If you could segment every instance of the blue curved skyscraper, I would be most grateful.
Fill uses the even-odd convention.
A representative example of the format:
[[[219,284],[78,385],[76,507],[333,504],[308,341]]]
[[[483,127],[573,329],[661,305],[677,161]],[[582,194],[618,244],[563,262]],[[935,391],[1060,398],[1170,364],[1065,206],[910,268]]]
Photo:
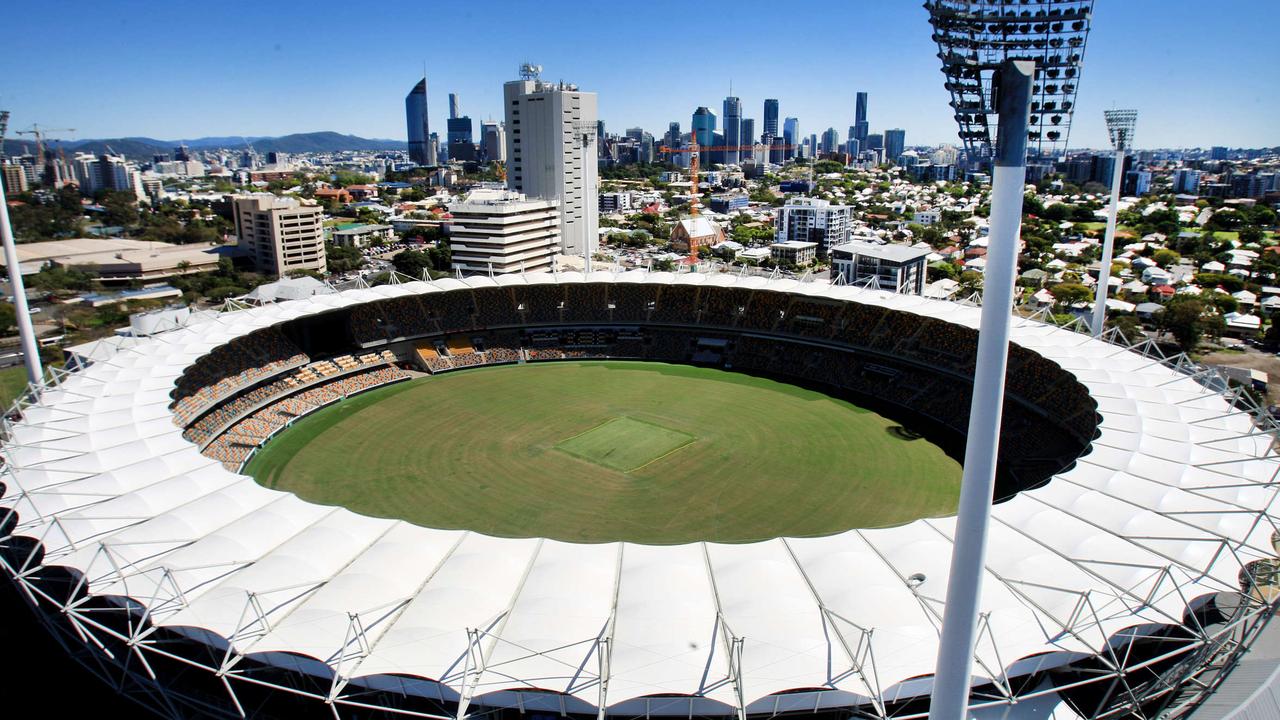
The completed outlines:
[[[427,95],[427,81],[425,76],[417,83],[406,97],[405,103],[406,107],[407,135],[410,160],[415,163],[426,166],[435,165],[435,158],[431,155],[428,145],[429,133]]]

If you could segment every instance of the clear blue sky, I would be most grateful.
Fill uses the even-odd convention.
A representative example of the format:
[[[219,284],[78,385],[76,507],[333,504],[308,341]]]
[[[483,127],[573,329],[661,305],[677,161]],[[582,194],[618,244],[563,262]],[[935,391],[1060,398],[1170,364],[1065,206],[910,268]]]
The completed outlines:
[[[525,59],[544,65],[544,78],[569,81],[599,94],[600,113],[611,133],[637,124],[659,136],[673,119],[687,131],[694,108],[706,104],[718,114],[731,84],[760,131],[764,97],[779,97],[782,116],[798,116],[804,135],[835,126],[843,139],[852,120],[854,92],[869,91],[871,131],[905,127],[908,144],[956,141],[926,14],[919,0],[827,0],[629,3],[489,0],[475,3],[238,2],[67,2],[12,3],[5,11],[5,49],[0,55],[0,108],[12,110],[11,127],[76,127],[75,138],[137,136],[169,139],[210,135],[272,135],[319,130],[404,139],[403,98],[427,64],[432,128],[443,134],[448,92],[459,92],[464,112],[477,120],[501,115],[501,86]],[[1134,107],[1141,111],[1136,139],[1139,146],[1280,145],[1280,99],[1275,72],[1278,0],[1097,0],[1070,144],[1077,147],[1104,147],[1103,108]]]

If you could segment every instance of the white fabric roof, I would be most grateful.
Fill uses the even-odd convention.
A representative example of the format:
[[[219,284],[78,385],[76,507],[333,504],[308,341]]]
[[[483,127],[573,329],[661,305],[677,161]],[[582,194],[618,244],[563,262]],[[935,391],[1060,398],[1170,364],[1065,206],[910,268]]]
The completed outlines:
[[[733,706],[732,655],[740,649],[742,697],[747,704],[792,687],[832,687],[851,699],[928,691],[917,677],[933,673],[955,518],[924,519],[899,527],[744,544],[582,545],[543,539],[505,539],[360,516],[345,509],[314,505],[227,471],[183,439],[168,410],[171,386],[189,364],[230,339],[287,320],[357,303],[483,284],[607,282],[736,285],[870,303],[976,328],[978,308],[857,288],[750,277],[598,272],[382,286],[251,308],[131,344],[50,388],[13,428],[2,505],[21,514],[17,533],[42,539],[46,563],[84,572],[90,593],[129,596],[149,606],[156,626],[195,626],[227,639],[240,654],[290,652],[313,657],[351,680],[392,672],[427,678],[445,698],[537,687],[612,706],[656,693],[690,694]],[[981,609],[990,619],[976,653],[975,674],[989,679],[1034,653],[1042,665],[1101,650],[1113,633],[1136,624],[1178,624],[1190,598],[1236,589],[1240,563],[1273,555],[1270,481],[1280,466],[1267,453],[1269,441],[1220,397],[1149,358],[1049,325],[1015,318],[1012,340],[1057,362],[1089,388],[1103,421],[1091,452],[1042,488],[1024,492],[994,509]],[[480,656],[482,670],[470,680],[461,657]],[[600,668],[609,674],[608,696],[601,698]],[[363,631],[363,642],[353,640],[354,617]]]

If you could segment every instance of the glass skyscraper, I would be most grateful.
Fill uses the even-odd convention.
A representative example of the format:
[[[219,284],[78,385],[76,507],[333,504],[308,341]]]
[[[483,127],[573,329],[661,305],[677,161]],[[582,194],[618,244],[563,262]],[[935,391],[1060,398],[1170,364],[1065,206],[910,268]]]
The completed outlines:
[[[716,115],[705,106],[700,106],[695,111],[692,118],[692,130],[694,138],[699,145],[710,146],[714,144],[714,137],[716,125]]]
[[[905,150],[905,129],[887,129],[884,134],[884,140],[885,158],[887,162],[895,163]]]
[[[723,105],[724,139],[725,145],[730,148],[722,153],[723,161],[727,164],[736,164],[740,162],[741,153],[738,147],[744,143],[741,134],[742,106],[738,97],[729,96],[724,99]]]
[[[436,160],[431,154],[428,147],[429,130],[427,112],[427,82],[425,76],[413,88],[405,99],[406,110],[407,132],[409,155],[412,162],[423,166],[434,165]]]
[[[801,139],[799,133],[798,118],[789,117],[784,120],[783,133],[784,142],[787,146],[785,153],[785,157],[789,159],[795,157],[798,153],[798,145]]]
[[[869,134],[869,124],[867,119],[868,109],[868,93],[859,91],[856,95],[855,123],[852,129],[853,139],[857,139],[864,148],[867,144],[867,138]]]
[[[778,137],[779,129],[779,101],[776,99],[765,99],[764,104],[764,108],[763,131],[762,140],[766,145],[771,143],[772,139]]]

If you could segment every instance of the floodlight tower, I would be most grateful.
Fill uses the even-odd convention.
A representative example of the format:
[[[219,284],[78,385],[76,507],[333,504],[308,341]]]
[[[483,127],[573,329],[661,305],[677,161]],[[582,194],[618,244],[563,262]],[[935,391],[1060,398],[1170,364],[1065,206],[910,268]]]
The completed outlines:
[[[997,463],[1028,151],[1041,155],[1066,147],[1079,72],[1090,23],[1093,0],[925,0],[955,119],[970,158],[993,165],[989,241],[974,380],[961,490],[930,709],[930,720],[964,720],[967,714],[987,539]]]
[[[6,189],[0,183],[0,238],[9,275],[17,324],[29,382],[39,384],[42,379],[43,371],[25,291],[21,270],[7,207]]]
[[[1137,114],[1137,110],[1106,110],[1104,114],[1110,140],[1115,151],[1113,162],[1110,199],[1099,275],[1091,326],[1092,334],[1096,337],[1100,336],[1104,329],[1106,305],[1117,224],[1118,203],[1123,177],[1123,170],[1126,151],[1131,148]]]

